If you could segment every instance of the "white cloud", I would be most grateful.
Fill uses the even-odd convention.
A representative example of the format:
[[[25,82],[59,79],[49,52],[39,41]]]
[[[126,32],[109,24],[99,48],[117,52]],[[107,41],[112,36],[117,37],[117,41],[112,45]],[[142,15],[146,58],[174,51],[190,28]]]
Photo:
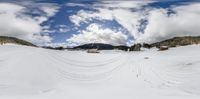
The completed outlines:
[[[174,14],[168,15],[166,9],[156,9],[150,12],[148,19],[149,22],[145,30],[145,32],[141,37],[136,40],[139,42],[154,42],[163,40],[174,37],[179,36],[199,36],[200,34],[200,27],[199,29],[200,24],[200,20],[198,20],[200,16],[200,4],[192,4],[188,5],[180,6],[172,8],[172,10],[176,13]]]
[[[128,0],[130,1],[126,0],[122,1],[124,0],[117,0],[119,1],[115,0],[117,1],[111,0],[107,0],[109,1],[103,0],[105,1],[101,1],[101,3],[97,3],[92,6],[94,7],[109,8],[116,8],[114,9],[118,8],[123,9],[128,9],[132,8],[139,9],[143,6],[148,4],[149,3],[155,2],[152,0],[139,0],[141,1],[137,0]]]
[[[69,29],[63,28],[59,28],[59,32],[61,33],[65,33],[69,31]]]
[[[88,11],[81,10],[75,15],[70,16],[70,20],[77,26],[80,26],[81,23],[88,23],[94,19],[103,20],[114,20],[116,21],[126,29],[127,29],[134,38],[138,38],[141,33],[138,32],[139,24],[140,24],[139,20],[144,19],[146,16],[142,13],[144,12],[133,12],[129,9],[111,9],[113,10],[102,8],[98,8],[98,12]]]
[[[37,43],[46,42],[50,42],[52,38],[51,39],[48,35],[44,36],[41,35],[43,28],[41,25],[41,23],[42,23],[48,19],[51,16],[55,15],[57,8],[51,7],[48,4],[48,7],[44,5],[45,6],[39,6],[43,9],[39,9],[41,10],[45,13],[44,14],[40,13],[41,15],[34,17],[25,13],[31,13],[29,8],[27,6],[18,4],[8,3],[0,3],[0,23],[1,21],[0,28],[0,35],[3,36],[17,37],[18,38],[30,41]],[[51,8],[50,10],[46,10],[46,9]],[[34,5],[33,2],[32,4]],[[32,8],[31,10],[33,10]]]
[[[65,5],[67,6],[74,7],[78,6],[79,7],[87,7],[87,5],[86,4],[74,3],[66,3]]]
[[[140,12],[134,11],[134,12],[129,8],[134,8],[138,10],[138,9],[147,4],[151,2],[148,1],[103,1],[102,3],[98,3],[90,6],[98,11],[91,11],[81,10],[75,15],[69,16],[70,21],[74,23],[76,26],[80,26],[81,23],[88,23],[88,21],[90,21],[94,19],[103,20],[115,20],[119,22],[122,25],[126,26],[129,29],[127,30],[133,31],[130,28],[131,25],[135,24],[138,19],[138,18],[142,18],[142,15],[139,16],[137,15],[142,13]],[[124,23],[125,21],[129,23]],[[123,9],[126,8],[128,9]],[[131,20],[131,24],[130,22]],[[111,8],[113,9],[110,9]]]
[[[138,31],[139,25],[140,24],[139,20],[143,19],[143,16],[141,12],[132,12],[129,10],[120,9],[118,10],[113,10],[114,20],[115,20],[125,28],[129,31],[129,32],[134,38],[138,38],[140,34]]]
[[[1,10],[0,8],[1,15],[2,14],[9,13],[12,14],[20,11],[25,8],[23,7],[18,5],[14,5],[7,3],[0,3]]]
[[[45,5],[47,6],[42,6],[40,9],[45,12],[47,17],[50,17],[55,15],[56,13],[57,12],[58,12],[59,7],[55,5],[47,5],[49,6]]]
[[[81,10],[75,15],[73,15],[69,17],[72,23],[73,22],[76,26],[80,26],[82,22],[83,23],[87,23],[92,22],[93,19],[102,20],[114,20],[116,21],[122,26],[129,31],[129,32],[134,38],[138,38],[141,34],[138,30],[140,27],[140,20],[146,18],[146,13],[151,9],[147,9],[139,10],[142,6],[146,5],[151,2],[149,1],[102,1],[104,2],[99,4],[95,4],[91,7],[96,7],[94,8],[98,11],[89,11]],[[132,9],[133,7],[135,10],[134,12]],[[110,9],[111,8],[113,9]]]
[[[88,21],[92,21],[94,17],[95,18],[100,20],[104,19],[105,20],[111,20],[113,19],[112,12],[112,11],[105,9],[98,9],[102,11],[97,12],[91,11],[80,10],[76,15],[69,16],[70,21],[74,23],[76,26],[80,26],[81,23],[88,23]]]
[[[32,42],[36,43],[38,46],[42,46],[46,44],[51,43],[51,41],[54,39],[52,38],[48,35],[42,35],[44,36],[38,35],[34,35],[34,37],[30,39],[32,39]]]
[[[94,43],[104,43],[116,45],[123,45],[127,43],[127,36],[121,32],[119,31],[112,30],[108,28],[101,28],[101,26],[97,24],[95,24],[93,23],[88,26],[86,30],[80,31],[82,32],[78,34],[74,34],[71,38],[67,39],[67,42],[71,44],[77,44]]]
[[[65,33],[71,30],[69,28],[67,25],[58,25],[58,32],[61,33]]]
[[[144,42],[151,43],[171,38],[177,36],[195,36],[200,35],[200,27],[199,29],[200,24],[200,20],[198,20],[200,16],[200,4],[198,3],[195,4],[193,3],[186,5],[173,6],[170,8],[165,9],[148,7],[141,9],[142,6],[147,4],[150,2],[132,1],[124,1],[126,2],[120,1],[105,1],[104,3],[100,4],[95,4],[92,6],[96,6],[96,11],[91,11],[81,10],[75,15],[73,15],[69,17],[70,19],[77,27],[81,25],[81,23],[88,23],[93,22],[91,21],[95,19],[100,20],[114,20],[120,24],[123,28],[127,29],[131,36],[134,37],[135,43],[140,42]],[[144,33],[138,30],[141,28],[141,20],[147,20],[147,24],[148,23],[144,29]],[[176,13],[174,14],[168,15],[168,9],[170,9]],[[132,8],[136,9],[133,12]]]
[[[41,30],[45,33],[57,33],[55,32],[60,33],[65,33],[71,30],[69,28],[67,25],[57,25],[52,29],[50,25],[48,26],[43,26],[43,30]]]
[[[1,11],[0,18],[0,23],[1,21],[0,27],[1,33],[0,35],[7,36],[12,36],[24,39],[26,39],[30,40],[33,33],[39,33],[41,29],[40,25],[31,18],[29,16],[25,15],[22,14],[23,9],[25,9],[25,8],[21,6],[8,3],[1,3],[0,6],[0,13]],[[8,8],[14,8],[12,9],[6,9]]]
[[[142,1],[136,0],[123,0],[125,1],[121,0],[99,0],[99,1],[93,4],[89,4],[77,3],[67,3],[64,5],[74,7],[78,6],[79,7],[90,8],[88,7],[95,8],[116,8],[114,9],[119,8],[127,9],[132,8],[136,8],[138,9],[145,5],[147,5],[149,3],[156,2],[152,0],[140,0]]]

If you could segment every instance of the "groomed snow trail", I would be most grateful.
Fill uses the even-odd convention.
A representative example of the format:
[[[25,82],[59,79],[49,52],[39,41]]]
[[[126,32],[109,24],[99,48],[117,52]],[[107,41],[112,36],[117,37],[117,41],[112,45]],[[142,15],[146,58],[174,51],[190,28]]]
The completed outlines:
[[[0,48],[0,99],[199,99],[200,97],[200,46],[196,45],[174,48],[167,51],[156,51],[156,49],[147,50],[139,52],[108,51],[103,51],[99,54],[90,54],[83,51],[57,51],[38,48],[15,45],[2,45]]]

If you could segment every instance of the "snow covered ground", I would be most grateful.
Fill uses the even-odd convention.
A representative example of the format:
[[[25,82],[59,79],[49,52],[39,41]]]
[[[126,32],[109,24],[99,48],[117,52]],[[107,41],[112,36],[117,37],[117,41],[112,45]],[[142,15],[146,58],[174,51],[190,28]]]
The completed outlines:
[[[174,48],[167,51],[158,51],[154,49],[137,52],[107,51],[103,51],[99,54],[86,53],[85,51],[59,51],[23,46],[9,44],[0,46],[0,99],[200,99],[200,45],[196,45]]]

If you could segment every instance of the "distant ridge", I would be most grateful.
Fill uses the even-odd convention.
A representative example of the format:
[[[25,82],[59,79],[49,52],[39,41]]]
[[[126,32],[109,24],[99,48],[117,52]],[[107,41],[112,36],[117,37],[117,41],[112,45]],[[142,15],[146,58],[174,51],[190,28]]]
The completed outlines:
[[[183,37],[176,37],[162,41],[150,44],[146,43],[140,44],[140,43],[132,45],[131,47],[125,46],[127,45],[114,46],[109,44],[97,43],[90,43],[74,47],[73,49],[91,49],[96,48],[100,50],[110,50],[117,49],[127,51],[129,48],[131,52],[132,51],[140,51],[140,49],[141,47],[148,48],[162,46],[175,47],[179,46],[183,46],[195,44],[200,44],[200,36],[185,36]]]
[[[2,45],[3,44],[10,43],[17,44],[21,45],[30,46],[36,47],[37,46],[33,44],[24,40],[19,39],[14,37],[0,36],[0,44]]]
[[[55,48],[50,46],[48,47],[43,47],[43,48],[55,50],[63,50],[67,49],[72,50],[81,50],[79,49],[84,50],[90,49],[107,50],[113,50],[115,49],[127,51],[140,51],[142,47],[145,48],[149,48],[147,49],[154,47],[164,46],[171,47],[183,46],[195,44],[200,44],[200,36],[186,36],[182,37],[176,37],[162,41],[150,44],[146,43],[141,43],[135,44],[129,47],[130,46],[123,45],[113,46],[115,45],[100,43],[90,43],[77,46],[76,46],[72,48],[67,48],[61,47],[63,46],[57,47]]]
[[[87,44],[86,44],[74,47],[73,49],[83,49],[84,50],[91,49],[106,50],[112,50],[116,49],[121,50],[127,51],[129,51],[127,50],[132,48],[125,45],[119,45],[115,46],[110,44],[98,43],[89,43]]]
[[[90,43],[86,44],[74,47],[73,49],[94,49],[95,48],[101,50],[110,50],[114,49],[114,46],[109,44],[97,43]]]
[[[151,44],[152,47],[159,46],[165,46],[172,47],[183,46],[195,44],[200,44],[200,36],[186,36],[182,37],[176,37],[162,41]]]

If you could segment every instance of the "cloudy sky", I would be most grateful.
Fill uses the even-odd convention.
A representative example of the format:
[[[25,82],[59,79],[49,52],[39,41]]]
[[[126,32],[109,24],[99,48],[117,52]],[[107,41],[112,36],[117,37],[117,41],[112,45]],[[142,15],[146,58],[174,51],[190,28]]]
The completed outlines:
[[[58,46],[74,46],[87,43],[106,43],[116,45],[131,45],[135,43],[142,42],[151,43],[159,41],[178,36],[195,36],[200,35],[200,4],[199,0],[0,0],[0,36],[10,36],[15,37],[29,41],[41,46],[45,45]]]

